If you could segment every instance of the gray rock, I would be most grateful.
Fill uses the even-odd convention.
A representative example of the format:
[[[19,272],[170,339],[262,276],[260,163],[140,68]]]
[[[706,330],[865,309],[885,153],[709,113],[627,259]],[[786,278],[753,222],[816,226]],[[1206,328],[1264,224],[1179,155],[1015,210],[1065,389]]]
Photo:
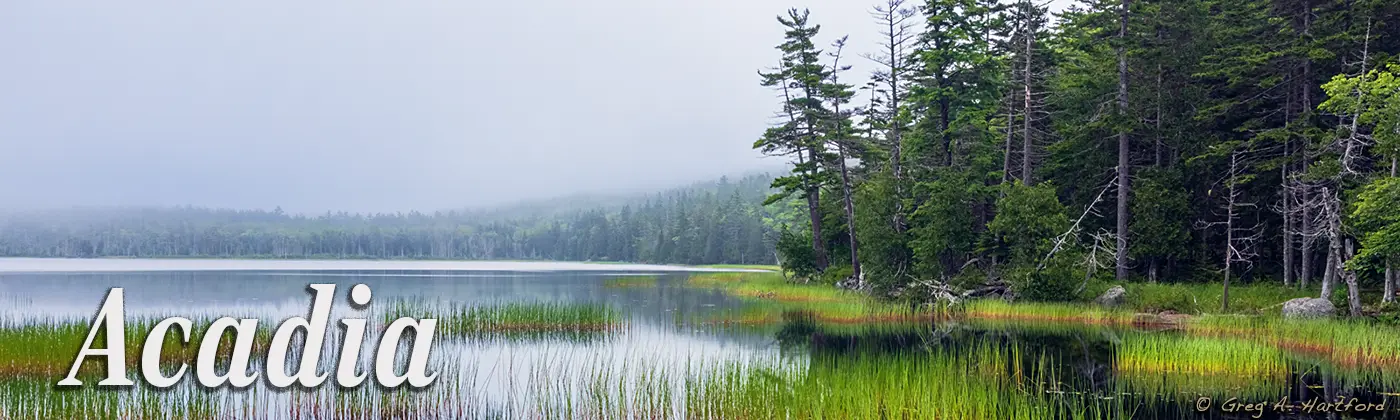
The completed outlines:
[[[1285,318],[1316,318],[1329,317],[1335,314],[1336,308],[1329,300],[1317,298],[1296,298],[1283,303],[1282,314]]]
[[[1096,298],[1094,302],[1099,305],[1109,307],[1114,307],[1122,305],[1125,301],[1126,297],[1126,290],[1121,286],[1114,286],[1102,294],[1100,297]]]

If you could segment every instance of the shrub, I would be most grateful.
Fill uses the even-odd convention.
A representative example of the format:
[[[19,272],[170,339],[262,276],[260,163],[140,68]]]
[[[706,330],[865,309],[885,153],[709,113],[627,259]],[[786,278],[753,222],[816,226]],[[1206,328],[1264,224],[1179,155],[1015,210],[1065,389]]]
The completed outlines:
[[[852,276],[854,272],[852,267],[847,265],[841,266],[832,266],[819,275],[819,282],[823,284],[833,285]]]
[[[1062,259],[1057,258],[1041,270],[1037,271],[1032,268],[1015,269],[1008,275],[1018,296],[1031,301],[1052,302],[1060,302],[1074,300],[1076,296],[1075,292],[1082,280],[1080,272]]]
[[[819,271],[816,265],[816,257],[811,245],[811,233],[803,231],[795,233],[789,229],[783,229],[776,244],[776,249],[781,258],[781,269],[799,278],[814,278]]]
[[[1129,299],[1133,306],[1139,310],[1149,312],[1175,311],[1181,313],[1201,313],[1200,301],[1192,292],[1191,288],[1173,285],[1139,285],[1142,287],[1134,287],[1129,293]],[[1213,305],[1212,309],[1219,309]]]

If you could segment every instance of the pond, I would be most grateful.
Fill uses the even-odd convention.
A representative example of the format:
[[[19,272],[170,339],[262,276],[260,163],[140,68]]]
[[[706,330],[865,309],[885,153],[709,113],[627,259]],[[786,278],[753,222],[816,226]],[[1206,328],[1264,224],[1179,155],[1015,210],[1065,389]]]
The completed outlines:
[[[1017,418],[1400,418],[1399,374],[1360,366],[1341,367],[1299,352],[1233,338],[1190,336],[1171,331],[947,318],[882,322],[829,322],[809,314],[699,285],[689,277],[703,275],[673,267],[595,264],[509,263],[162,262],[0,260],[0,418]],[[53,386],[68,372],[90,322],[110,287],[124,288],[127,326],[172,316],[193,318],[197,329],[222,316],[259,318],[259,329],[270,330],[287,317],[308,316],[309,284],[336,284],[331,318],[367,318],[372,336],[398,315],[440,319],[429,366],[440,376],[427,389],[385,389],[369,383],[345,389],[331,381],[316,389],[271,389],[261,379],[248,389],[204,389],[189,374],[174,389],[160,390],[141,385],[118,391],[88,385],[76,391]],[[332,327],[320,359],[324,371],[333,372],[343,331]],[[345,297],[357,283],[371,287],[374,297],[368,307],[353,309]],[[129,360],[135,360],[140,341],[128,339]],[[366,338],[362,354],[371,354],[376,338]]]

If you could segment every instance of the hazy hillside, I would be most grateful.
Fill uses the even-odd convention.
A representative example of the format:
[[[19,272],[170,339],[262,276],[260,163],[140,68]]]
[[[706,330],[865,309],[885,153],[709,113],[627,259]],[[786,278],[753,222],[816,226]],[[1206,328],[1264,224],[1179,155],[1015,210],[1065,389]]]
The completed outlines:
[[[577,196],[523,203],[494,209],[382,214],[329,213],[313,216],[288,214],[279,210],[239,210],[186,207],[166,208],[85,208],[11,213],[0,218],[0,255],[40,257],[177,257],[523,259],[635,261],[666,263],[772,263],[771,229],[763,223],[769,212],[760,205],[770,191],[771,176],[754,175],[735,180],[724,178],[652,194]]]

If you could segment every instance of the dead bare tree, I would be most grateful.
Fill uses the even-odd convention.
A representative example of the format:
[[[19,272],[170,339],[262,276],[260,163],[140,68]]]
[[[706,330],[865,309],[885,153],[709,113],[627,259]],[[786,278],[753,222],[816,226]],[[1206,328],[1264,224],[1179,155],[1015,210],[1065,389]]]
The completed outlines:
[[[849,119],[850,109],[843,113],[841,105],[850,99],[847,95],[847,90],[839,81],[839,75],[850,68],[849,64],[843,68],[841,60],[847,38],[843,36],[832,43],[835,50],[830,54],[833,59],[831,75],[831,92],[827,93],[832,104],[833,114],[831,123],[833,135],[829,142],[837,149],[838,155],[836,161],[841,179],[841,183],[852,269],[852,275],[856,280],[856,289],[863,289],[864,283],[858,251],[858,242],[855,225],[855,207],[853,197],[853,187],[850,172],[846,161],[850,155],[851,143],[854,139],[846,134],[846,126]]]
[[[1343,131],[1327,148],[1338,155],[1338,170],[1322,188],[1323,204],[1321,209],[1324,213],[1329,244],[1329,270],[1331,274],[1325,279],[1323,299],[1329,298],[1332,290],[1327,283],[1334,283],[1338,277],[1345,282],[1348,288],[1348,308],[1351,316],[1361,316],[1361,308],[1357,273],[1344,265],[1354,254],[1354,249],[1344,231],[1343,219],[1342,189],[1346,181],[1361,175],[1357,169],[1362,159],[1363,150],[1372,143],[1370,136],[1359,131],[1359,117],[1362,111],[1364,93],[1360,91],[1359,86],[1353,92],[1357,97],[1355,110],[1339,115],[1344,123],[1338,127]],[[1364,82],[1367,72],[1372,22],[1368,17],[1363,41],[1358,73]]]
[[[1091,235],[1092,240],[1088,252],[1080,263],[1085,270],[1085,277],[1083,283],[1076,289],[1076,293],[1081,293],[1086,289],[1093,276],[1098,270],[1112,267],[1114,263],[1113,259],[1116,255],[1116,237],[1114,233],[1106,230],[1100,230],[1098,233]]]
[[[1077,235],[1081,225],[1086,218],[1091,215],[1100,215],[1094,208],[1103,198],[1108,191],[1116,186],[1116,173],[1115,177],[1108,182],[1101,190],[1069,228],[1054,239],[1052,248],[1042,258],[1036,267],[1036,271],[1043,270],[1052,257],[1063,249],[1072,241],[1077,241]]]
[[[1384,277],[1384,292],[1383,302],[1391,303],[1395,301],[1396,297],[1398,283],[1400,283],[1400,279],[1397,279],[1396,271],[1393,269],[1391,259],[1395,259],[1393,256],[1387,259]],[[1397,159],[1392,157],[1390,169],[1390,175],[1393,179],[1397,174]]]
[[[878,95],[873,99],[870,115],[873,120],[871,126],[881,125],[885,130],[883,141],[890,152],[888,165],[893,179],[896,198],[893,225],[896,232],[902,233],[907,227],[903,209],[904,179],[902,148],[902,139],[906,122],[900,111],[906,96],[908,76],[911,69],[911,44],[917,40],[916,9],[905,5],[907,0],[885,0],[883,4],[876,5],[869,13],[880,27],[879,53],[863,55],[868,59],[875,62],[879,67],[872,75],[872,83],[881,86],[874,89]]]
[[[1127,260],[1128,260],[1129,228],[1130,166],[1130,145],[1128,129],[1120,126],[1118,130],[1117,199],[1117,231],[1118,239],[1116,259],[1116,278],[1120,281],[1126,280],[1128,271]],[[1126,44],[1130,4],[1130,0],[1123,0],[1119,12],[1119,46],[1117,47],[1119,79],[1117,101],[1117,112],[1120,118],[1125,118],[1129,110],[1128,70]]]
[[[1229,152],[1229,161],[1226,173],[1217,184],[1224,187],[1223,210],[1216,214],[1224,220],[1207,221],[1203,220],[1196,222],[1197,229],[1207,230],[1221,228],[1226,237],[1223,265],[1222,311],[1229,311],[1229,287],[1234,268],[1241,263],[1251,268],[1257,253],[1256,243],[1263,235],[1262,226],[1257,223],[1248,226],[1239,219],[1241,209],[1255,207],[1256,203],[1244,201],[1239,186],[1253,176],[1247,172],[1250,165],[1246,160],[1248,150],[1236,145]]]
[[[1020,179],[1024,185],[1034,185],[1033,171],[1035,159],[1035,149],[1039,139],[1044,137],[1041,120],[1049,115],[1043,103],[1047,92],[1038,89],[1043,80],[1043,75],[1036,69],[1038,31],[1047,25],[1045,6],[1036,4],[1029,0],[1020,0],[1015,8],[1014,17],[1017,24],[1016,31],[1012,36],[1013,43],[1017,45],[1019,57],[1015,57],[1017,62],[1012,68],[1020,67],[1019,88],[1021,103],[1021,162]],[[1008,126],[1014,122],[1014,118],[1008,121]]]

